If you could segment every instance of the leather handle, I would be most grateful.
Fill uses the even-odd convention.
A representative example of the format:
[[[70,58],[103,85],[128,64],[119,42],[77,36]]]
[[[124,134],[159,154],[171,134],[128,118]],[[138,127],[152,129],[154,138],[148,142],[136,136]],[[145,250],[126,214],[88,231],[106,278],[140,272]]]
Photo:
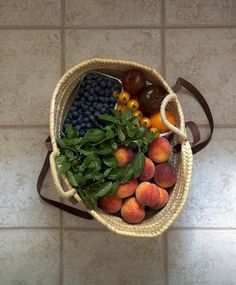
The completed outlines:
[[[190,92],[191,95],[198,101],[207,117],[210,128],[210,133],[208,137],[203,141],[197,144],[193,144],[192,149],[193,154],[197,153],[205,147],[207,146],[207,145],[210,141],[211,140],[214,128],[214,123],[211,111],[208,104],[203,96],[198,89],[191,84],[191,83],[186,80],[182,78],[178,78],[175,84],[172,88],[172,89],[176,94],[183,87]],[[193,135],[193,140],[195,136],[199,137],[199,141],[200,139],[200,135],[199,128],[197,132],[196,129],[196,123],[194,127],[192,123],[189,124],[192,126],[189,126],[191,131]],[[195,129],[194,131],[192,130]]]
[[[51,147],[50,141],[50,137],[48,137],[45,142],[48,148],[48,152],[45,159],[43,166],[38,177],[37,184],[37,191],[41,199],[50,204],[62,210],[74,215],[82,218],[91,220],[93,218],[89,213],[73,207],[67,205],[62,203],[48,198],[42,194],[42,186],[50,166],[50,164],[49,159],[52,152]]]

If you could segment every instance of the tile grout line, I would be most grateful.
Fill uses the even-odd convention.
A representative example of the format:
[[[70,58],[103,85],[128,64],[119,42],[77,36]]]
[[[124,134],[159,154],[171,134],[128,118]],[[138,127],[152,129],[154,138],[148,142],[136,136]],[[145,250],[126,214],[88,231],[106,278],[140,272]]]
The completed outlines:
[[[163,27],[160,25],[137,25],[117,26],[113,25],[105,26],[107,25],[101,26],[74,26],[66,25],[68,26],[60,25],[35,25],[31,26],[25,25],[0,25],[0,30],[52,30],[59,29],[72,30],[76,29],[81,30],[108,30],[112,29],[116,30],[129,29],[160,29]],[[182,25],[184,26],[178,25],[166,25],[165,28],[168,29],[225,29],[236,28],[236,25]]]

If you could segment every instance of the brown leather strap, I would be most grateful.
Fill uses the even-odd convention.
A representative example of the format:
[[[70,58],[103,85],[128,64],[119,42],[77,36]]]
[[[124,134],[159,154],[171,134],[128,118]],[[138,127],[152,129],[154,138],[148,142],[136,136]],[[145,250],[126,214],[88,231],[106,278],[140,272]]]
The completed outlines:
[[[208,104],[203,96],[191,83],[186,80],[182,78],[178,78],[175,84],[172,88],[172,90],[176,93],[183,87],[190,92],[190,93],[198,102],[201,106],[205,113],[209,123],[210,129],[210,133],[206,140],[203,141],[197,144],[197,143],[200,139],[200,132],[196,124],[191,121],[186,123],[187,125],[190,129],[192,133],[193,137],[193,141],[192,150],[193,154],[197,153],[198,152],[204,148],[210,141],[211,140],[214,128],[214,123],[211,111]],[[180,147],[176,147],[175,151],[178,151],[176,150]]]
[[[43,166],[38,177],[37,184],[37,191],[41,199],[50,204],[56,207],[69,213],[85,219],[93,219],[93,217],[88,213],[79,209],[72,207],[62,203],[48,198],[41,193],[42,187],[44,181],[50,166],[49,159],[51,151],[51,148],[50,137],[48,137],[45,142],[48,148],[48,152],[45,159]]]

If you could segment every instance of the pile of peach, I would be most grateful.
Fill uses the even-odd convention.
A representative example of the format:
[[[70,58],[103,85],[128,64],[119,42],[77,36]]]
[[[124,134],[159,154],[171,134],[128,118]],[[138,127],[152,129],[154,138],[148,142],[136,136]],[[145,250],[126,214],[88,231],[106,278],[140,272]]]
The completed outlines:
[[[168,191],[176,182],[176,170],[168,161],[171,151],[171,146],[168,140],[164,137],[159,137],[150,144],[148,151],[148,157],[146,157],[144,167],[142,172],[138,179],[133,179],[126,183],[120,185],[118,191],[114,196],[104,197],[99,200],[99,206],[104,212],[112,214],[116,213],[120,211],[122,217],[126,222],[134,224],[139,223],[145,218],[145,209],[149,208],[159,210],[163,208],[167,203],[169,199]],[[121,146],[116,152],[115,156],[119,163],[119,167],[123,167],[131,162],[134,156],[132,150]]]

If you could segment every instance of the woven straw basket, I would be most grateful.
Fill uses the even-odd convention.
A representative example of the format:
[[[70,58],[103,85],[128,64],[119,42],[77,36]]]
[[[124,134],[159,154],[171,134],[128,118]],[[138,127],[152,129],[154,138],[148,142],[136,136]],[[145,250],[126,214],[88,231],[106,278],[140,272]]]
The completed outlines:
[[[52,177],[59,196],[66,198],[73,197],[85,208],[86,208],[76,190],[70,184],[65,176],[58,176],[58,174],[55,162],[55,158],[60,152],[55,140],[60,136],[62,123],[70,105],[73,92],[83,75],[89,71],[97,71],[109,74],[118,77],[122,77],[129,69],[138,69],[144,73],[148,81],[163,86],[168,94],[163,101],[161,107],[161,117],[165,124],[171,129],[172,133],[170,140],[172,145],[179,143],[181,144],[181,151],[177,154],[172,154],[170,159],[177,169],[177,182],[170,192],[170,199],[166,206],[160,211],[149,210],[146,215],[145,219],[142,223],[135,225],[128,224],[119,217],[107,214],[98,208],[97,210],[87,210],[96,220],[100,222],[110,230],[123,235],[139,237],[154,237],[159,235],[169,227],[179,214],[186,200],[187,195],[191,178],[192,164],[192,153],[190,144],[187,139],[186,135],[184,118],[180,104],[176,95],[158,72],[153,69],[138,63],[129,61],[105,59],[91,59],[77,65],[72,68],[61,78],[56,87],[52,97],[50,113],[50,134],[53,150],[50,156],[50,162]],[[164,111],[166,107],[170,109],[177,120],[176,127],[170,124],[166,119]]]

